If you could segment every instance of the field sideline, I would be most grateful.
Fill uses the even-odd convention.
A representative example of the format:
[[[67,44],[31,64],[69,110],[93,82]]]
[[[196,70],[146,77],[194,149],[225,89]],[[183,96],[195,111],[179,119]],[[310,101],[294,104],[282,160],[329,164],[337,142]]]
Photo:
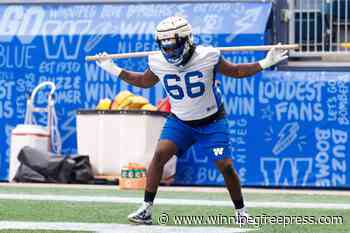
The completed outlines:
[[[256,226],[252,225],[240,227],[233,223],[216,224],[205,222],[177,222],[179,217],[188,216],[199,216],[206,219],[212,216],[233,216],[233,211],[228,194],[224,188],[172,187],[161,187],[156,200],[152,226],[136,226],[128,224],[126,217],[131,211],[135,209],[142,200],[143,191],[134,191],[118,190],[116,186],[29,184],[16,184],[0,183],[0,232],[12,233],[27,233],[38,232],[42,233],[63,232],[101,232],[105,233],[118,232],[144,233],[159,232],[183,232],[187,233],[206,232],[216,232],[220,233],[231,232],[300,232],[313,233],[348,232],[350,215],[350,191],[283,190],[243,189],[244,194],[250,214],[254,216],[312,216],[317,219],[323,216],[337,216],[342,218],[342,224],[309,224],[305,225],[297,224],[286,225],[280,224],[271,224]],[[164,213],[168,216],[169,220],[165,225],[159,224],[159,219]]]

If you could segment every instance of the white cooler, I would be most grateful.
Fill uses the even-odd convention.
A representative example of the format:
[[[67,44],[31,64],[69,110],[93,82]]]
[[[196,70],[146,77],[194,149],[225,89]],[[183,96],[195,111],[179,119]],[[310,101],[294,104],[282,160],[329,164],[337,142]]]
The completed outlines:
[[[79,110],[77,113],[77,131],[78,153],[82,155],[89,155],[91,164],[95,175],[104,175],[119,176],[122,167],[127,165],[130,162],[140,163],[145,165],[147,169],[153,156],[163,125],[164,125],[167,113],[143,110],[115,110],[111,111],[97,110]],[[168,178],[174,175],[176,170],[176,158],[175,156],[169,161],[164,170],[163,178]]]
[[[24,124],[17,125],[11,132],[11,140],[10,163],[8,180],[12,181],[20,164],[18,160],[18,155],[21,149],[25,146],[29,146],[43,152],[51,152],[52,147],[56,149],[55,153],[60,154],[61,148],[61,142],[54,105],[53,95],[56,89],[55,83],[49,81],[45,81],[36,86],[27,102],[26,114]],[[50,89],[48,96],[47,106],[42,108],[36,107],[34,103],[35,102],[37,93],[42,89],[49,87]],[[36,124],[34,113],[36,112],[47,113],[47,125],[43,126]]]
[[[11,137],[11,146],[10,161],[9,176],[8,180],[11,181],[14,177],[20,164],[17,158],[20,151],[24,146],[29,146],[44,152],[49,152],[49,144],[50,136],[46,127],[44,127],[37,125],[23,124],[19,124],[12,130]]]

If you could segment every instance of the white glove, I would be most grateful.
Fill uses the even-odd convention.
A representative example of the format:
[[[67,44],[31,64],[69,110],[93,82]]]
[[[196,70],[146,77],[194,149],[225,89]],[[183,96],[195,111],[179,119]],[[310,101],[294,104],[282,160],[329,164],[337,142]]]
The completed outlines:
[[[99,67],[113,75],[120,76],[122,69],[115,64],[112,60],[112,59],[106,57],[106,55],[109,55],[105,52],[101,53],[96,54],[101,58],[98,58],[98,60],[96,60],[96,63]]]
[[[274,47],[268,53],[265,58],[259,61],[259,65],[260,65],[262,69],[265,69],[275,65],[284,60],[288,58],[288,54],[287,56],[288,50],[285,50]]]

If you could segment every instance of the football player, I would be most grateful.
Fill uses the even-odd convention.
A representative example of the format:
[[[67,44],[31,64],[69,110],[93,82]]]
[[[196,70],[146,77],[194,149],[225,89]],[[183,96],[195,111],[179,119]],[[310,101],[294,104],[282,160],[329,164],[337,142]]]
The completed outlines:
[[[140,208],[128,216],[129,221],[140,224],[152,224],[152,207],[161,178],[164,165],[174,155],[181,156],[188,148],[197,143],[205,155],[213,161],[222,174],[234,206],[236,210],[236,217],[248,216],[244,205],[239,178],[232,164],[229,142],[229,130],[222,98],[215,84],[215,77],[217,73],[234,78],[242,78],[251,76],[264,69],[272,66],[288,58],[287,51],[274,48],[270,50],[265,58],[256,63],[240,64],[233,64],[227,61],[220,55],[220,51],[213,47],[206,47],[194,44],[192,30],[190,25],[184,17],[172,16],[161,21],[156,29],[156,40],[160,49],[159,53],[149,56],[149,68],[142,73],[129,71],[121,68],[101,54],[97,64],[103,69],[130,84],[143,88],[150,88],[160,81],[170,98],[172,114],[168,117],[164,126],[152,160],[148,168],[146,186],[144,196],[144,201]]]

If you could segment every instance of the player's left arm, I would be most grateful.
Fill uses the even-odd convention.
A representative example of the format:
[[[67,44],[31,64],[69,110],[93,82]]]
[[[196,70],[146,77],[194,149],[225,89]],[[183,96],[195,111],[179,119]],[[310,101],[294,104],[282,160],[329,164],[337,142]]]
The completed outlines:
[[[238,64],[231,63],[221,58],[218,64],[217,65],[217,70],[224,75],[227,76],[238,78],[248,77],[253,75],[265,69],[275,65],[280,62],[288,58],[288,54],[287,56],[288,51],[275,48],[274,48],[270,50],[265,58],[256,63],[252,63]]]

